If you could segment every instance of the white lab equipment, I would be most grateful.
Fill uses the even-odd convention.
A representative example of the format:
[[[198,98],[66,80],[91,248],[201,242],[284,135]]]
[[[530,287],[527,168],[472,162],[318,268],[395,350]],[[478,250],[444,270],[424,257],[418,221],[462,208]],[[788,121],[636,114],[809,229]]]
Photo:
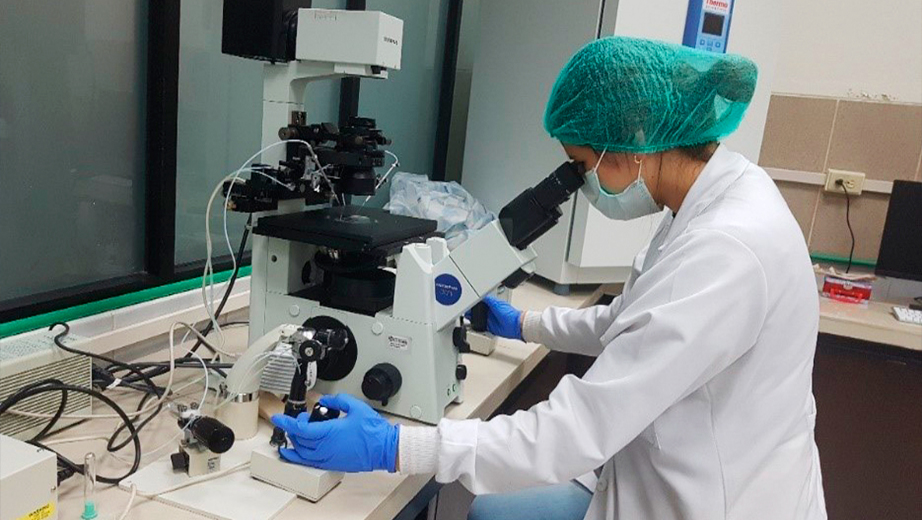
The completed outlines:
[[[466,370],[459,355],[471,349],[461,315],[502,284],[512,288],[530,275],[535,255],[529,244],[557,223],[561,213],[558,208],[583,183],[580,171],[568,162],[535,186],[522,190],[493,221],[470,233],[468,239],[449,252],[446,241],[435,234],[437,222],[344,203],[346,195],[369,196],[381,185],[373,169],[384,165],[382,147],[389,143],[373,120],[354,117],[343,127],[329,123],[308,124],[300,101],[307,80],[348,75],[384,79],[388,68],[398,67],[402,25],[380,13],[359,13],[312,9],[298,9],[296,43],[280,50],[249,33],[248,15],[259,15],[228,1],[225,6],[223,51],[227,53],[270,60],[266,66],[263,144],[287,156],[276,168],[273,156],[263,153],[263,163],[248,181],[224,185],[231,209],[254,214],[249,340],[252,345],[281,324],[297,324],[308,328],[347,331],[350,338],[345,349],[316,362],[316,390],[326,393],[346,392],[363,398],[382,411],[431,423],[438,422],[448,404],[461,399]],[[241,407],[253,407],[251,392],[227,393]],[[310,49],[301,43],[310,31],[330,38]],[[228,417],[226,422],[245,436],[255,429]],[[477,349],[489,351],[492,340],[487,338]],[[343,51],[350,44],[365,50]]]
[[[712,52],[727,53],[728,40],[735,0],[689,0],[685,29],[682,41],[683,45]]]
[[[54,520],[58,519],[57,474],[57,459],[54,453],[31,445],[0,433],[0,520],[16,520],[29,519]]]
[[[494,212],[511,196],[536,180],[535,174],[560,161],[565,154],[558,143],[549,138],[543,127],[543,112],[555,79],[566,62],[582,45],[601,35],[625,35],[681,43],[690,3],[703,0],[572,0],[565,2],[512,0],[480,2],[480,45],[474,61],[461,184]],[[570,284],[613,283],[626,281],[634,255],[651,239],[662,214],[624,222],[607,220],[580,194],[562,207],[564,215],[559,224],[536,243],[536,274],[557,284],[555,290],[565,292]],[[744,2],[734,6],[729,50],[754,60],[760,69],[757,89],[743,122],[726,143],[754,161],[758,159],[774,71],[780,15],[780,8],[772,2]]]

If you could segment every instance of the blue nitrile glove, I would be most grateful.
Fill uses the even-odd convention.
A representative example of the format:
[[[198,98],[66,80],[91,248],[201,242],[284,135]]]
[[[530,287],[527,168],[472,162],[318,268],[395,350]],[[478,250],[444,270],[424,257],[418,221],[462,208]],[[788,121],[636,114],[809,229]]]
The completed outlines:
[[[517,309],[507,302],[492,296],[487,296],[482,300],[487,306],[488,310],[487,323],[487,330],[492,334],[502,337],[512,339],[523,340],[521,320],[523,312]]]
[[[273,424],[286,432],[295,448],[280,448],[280,455],[287,461],[326,470],[346,472],[364,472],[378,470],[395,471],[399,431],[398,426],[391,424],[365,403],[348,394],[326,395],[319,400],[321,405],[344,412],[347,416],[320,422],[309,422],[309,413],[300,413],[297,419],[279,413],[272,417]]]

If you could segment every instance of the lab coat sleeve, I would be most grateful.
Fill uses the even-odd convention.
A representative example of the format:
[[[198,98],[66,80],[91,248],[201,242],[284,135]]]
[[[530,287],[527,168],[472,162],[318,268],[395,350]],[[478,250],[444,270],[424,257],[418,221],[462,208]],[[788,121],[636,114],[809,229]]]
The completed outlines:
[[[549,307],[542,312],[526,311],[522,325],[523,339],[529,342],[538,343],[556,351],[594,356],[598,356],[603,348],[600,338],[611,325],[620,303],[620,296],[609,305],[597,305],[579,309],[560,307]]]
[[[655,265],[636,279],[629,300],[622,302],[617,317],[601,338],[608,344],[584,377],[565,376],[546,401],[510,416],[499,416],[489,421],[443,419],[439,424],[437,480],[443,482],[458,480],[476,494],[501,492],[567,481],[603,465],[644,430],[669,407],[702,386],[744,354],[755,343],[767,312],[767,284],[761,264],[751,251],[735,238],[719,231],[699,230],[680,235]]]

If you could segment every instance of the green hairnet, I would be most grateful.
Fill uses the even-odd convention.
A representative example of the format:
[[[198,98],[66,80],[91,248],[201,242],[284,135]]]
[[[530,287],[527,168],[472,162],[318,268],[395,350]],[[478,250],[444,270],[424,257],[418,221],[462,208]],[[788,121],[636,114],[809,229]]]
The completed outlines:
[[[649,153],[720,140],[736,130],[752,98],[756,83],[757,69],[753,62],[741,56],[711,53],[664,42],[623,37],[609,37],[591,42],[578,51],[561,71],[552,90],[545,113],[544,125],[550,135],[566,144],[587,145],[597,150],[633,153]]]

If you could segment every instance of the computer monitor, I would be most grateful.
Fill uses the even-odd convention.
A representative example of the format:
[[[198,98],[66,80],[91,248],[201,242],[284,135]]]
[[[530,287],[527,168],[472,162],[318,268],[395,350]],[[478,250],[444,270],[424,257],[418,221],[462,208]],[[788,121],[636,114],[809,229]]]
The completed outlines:
[[[922,281],[922,183],[916,182],[897,180],[893,184],[887,216],[880,247],[875,274],[883,276]]]

